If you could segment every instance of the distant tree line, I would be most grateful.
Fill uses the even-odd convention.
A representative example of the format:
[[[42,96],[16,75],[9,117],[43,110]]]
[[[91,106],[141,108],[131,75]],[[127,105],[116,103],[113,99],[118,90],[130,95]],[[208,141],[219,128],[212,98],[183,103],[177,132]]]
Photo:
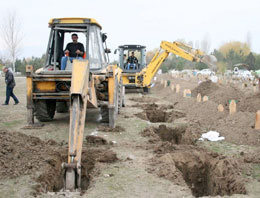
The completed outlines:
[[[235,65],[241,63],[247,65],[249,70],[256,70],[260,69],[260,54],[254,53],[250,50],[250,46],[246,43],[237,41],[233,42],[229,42],[224,44],[218,49],[214,49],[210,54],[215,56],[217,59],[217,69],[219,73],[223,73],[227,70],[233,70]],[[184,69],[196,69],[201,70],[209,67],[207,64],[201,63],[196,63],[188,61],[184,59],[173,54],[170,54],[168,58],[162,64],[161,68],[164,73],[170,70],[174,69],[180,71]],[[33,65],[35,70],[40,68],[44,66],[45,62],[45,53],[40,57],[34,57],[28,58],[16,59],[15,64],[16,68],[16,72],[20,72],[25,75],[26,65]],[[12,61],[7,60],[0,56],[0,67],[5,65],[11,68],[13,64]],[[146,58],[146,62],[149,63],[158,49],[156,49],[147,52]],[[190,41],[189,45],[193,45]]]
[[[36,70],[44,66],[45,62],[45,54],[44,54],[40,57],[33,57],[35,56],[28,58],[16,59],[15,63],[16,71],[16,72],[20,72],[24,75],[26,72],[26,65],[32,65],[34,68]],[[8,60],[6,60],[6,61],[0,58],[0,66],[2,66],[4,65],[9,67],[12,68],[12,62]]]

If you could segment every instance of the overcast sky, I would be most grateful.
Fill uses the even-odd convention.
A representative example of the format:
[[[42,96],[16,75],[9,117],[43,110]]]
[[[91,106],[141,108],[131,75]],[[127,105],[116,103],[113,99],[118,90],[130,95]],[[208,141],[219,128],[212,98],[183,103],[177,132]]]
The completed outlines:
[[[204,38],[206,34],[209,35],[211,42],[211,50],[218,47],[225,42],[237,40],[245,42],[249,31],[252,39],[252,51],[260,53],[260,0],[153,0],[132,0],[128,1],[118,0],[31,0],[1,0],[0,7],[0,17],[4,16],[7,10],[14,9],[22,22],[24,36],[22,51],[19,57],[41,56],[46,50],[49,33],[48,22],[50,18],[59,17],[86,17],[95,18],[103,27],[102,31],[108,34],[108,45],[113,51],[118,45],[125,44],[139,44],[146,45],[148,50],[159,47],[161,40],[173,41],[179,39],[183,39],[195,42]]]

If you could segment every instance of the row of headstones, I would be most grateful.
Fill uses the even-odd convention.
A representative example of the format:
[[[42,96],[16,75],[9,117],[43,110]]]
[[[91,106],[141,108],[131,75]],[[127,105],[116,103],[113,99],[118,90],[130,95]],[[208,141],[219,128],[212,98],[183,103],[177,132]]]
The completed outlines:
[[[233,114],[237,112],[236,100],[230,100],[229,105],[229,114]],[[260,129],[260,109],[256,114],[255,129]],[[197,102],[204,102],[209,101],[209,97],[208,96],[204,96],[202,97],[200,93],[198,93],[197,98]],[[183,92],[183,97],[190,98],[191,96],[191,90],[189,89],[184,89]],[[176,93],[179,93],[180,91],[180,85],[178,84],[174,87],[173,83],[171,86],[171,89],[173,92],[175,88]],[[224,106],[221,104],[219,104],[217,109],[218,109],[219,112],[224,112]],[[165,87],[167,87],[167,81],[165,81],[164,84]],[[163,84],[163,80],[162,79],[161,84]]]
[[[161,84],[164,84],[164,87],[166,87],[171,84],[169,80],[165,80],[161,79]],[[256,84],[253,84],[252,82],[254,94],[255,93],[257,92],[257,88]],[[248,87],[248,84],[246,83],[242,83],[242,89],[246,89],[244,88]],[[218,80],[218,84],[222,85],[223,83],[223,81],[224,80],[220,79]],[[230,80],[230,83],[232,83],[234,82]]]

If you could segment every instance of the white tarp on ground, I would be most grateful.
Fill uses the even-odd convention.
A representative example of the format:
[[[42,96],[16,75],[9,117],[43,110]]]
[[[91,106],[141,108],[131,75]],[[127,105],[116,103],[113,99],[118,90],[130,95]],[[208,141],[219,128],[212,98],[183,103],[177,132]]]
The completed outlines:
[[[206,133],[203,133],[202,135],[200,139],[199,137],[199,140],[204,141],[205,139],[211,141],[220,141],[225,139],[225,137],[220,137],[220,136],[219,132],[214,131],[210,131]]]

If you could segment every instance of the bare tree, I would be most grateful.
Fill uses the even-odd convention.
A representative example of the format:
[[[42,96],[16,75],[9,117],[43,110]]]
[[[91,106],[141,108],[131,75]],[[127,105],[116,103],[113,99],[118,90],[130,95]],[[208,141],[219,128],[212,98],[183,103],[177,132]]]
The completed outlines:
[[[2,37],[5,47],[6,51],[10,57],[11,59],[13,70],[15,73],[15,62],[21,50],[21,43],[23,39],[23,35],[21,29],[21,24],[18,18],[15,10],[10,10],[12,11],[8,11],[6,15],[3,19],[2,28]]]

